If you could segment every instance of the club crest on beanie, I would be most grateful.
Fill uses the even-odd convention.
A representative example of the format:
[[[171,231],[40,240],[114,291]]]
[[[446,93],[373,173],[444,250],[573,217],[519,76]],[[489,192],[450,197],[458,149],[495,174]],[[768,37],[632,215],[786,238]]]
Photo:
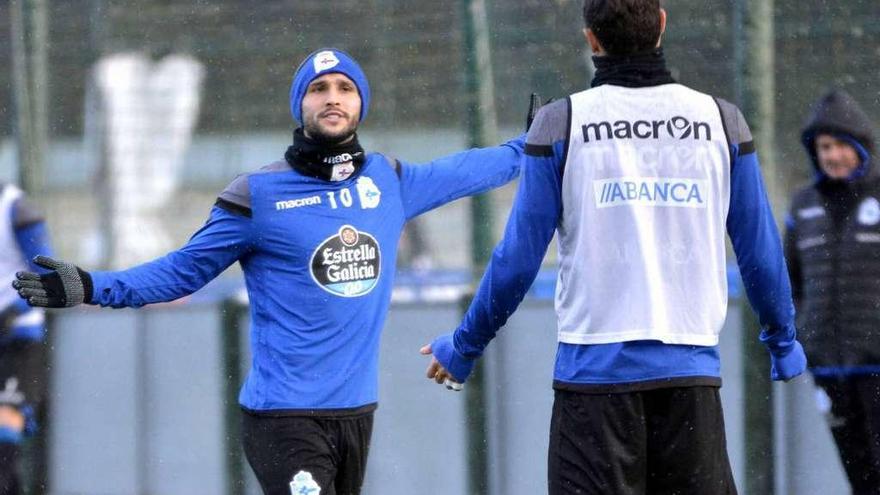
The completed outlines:
[[[359,120],[362,121],[366,118],[370,99],[370,91],[366,75],[356,61],[349,54],[334,48],[322,48],[309,55],[299,66],[294,75],[290,90],[290,107],[293,118],[298,122],[302,123],[302,102],[309,84],[315,79],[325,74],[334,73],[341,73],[353,81],[361,98],[361,107]]]

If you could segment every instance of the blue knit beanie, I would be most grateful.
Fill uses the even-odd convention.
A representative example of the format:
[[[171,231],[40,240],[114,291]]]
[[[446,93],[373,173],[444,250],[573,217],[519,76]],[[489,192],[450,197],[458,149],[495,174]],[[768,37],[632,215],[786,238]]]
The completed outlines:
[[[370,99],[370,90],[366,76],[356,61],[349,54],[334,48],[323,48],[311,54],[303,61],[297,69],[290,88],[290,109],[295,120],[302,123],[302,101],[309,85],[313,80],[325,74],[334,73],[341,73],[353,81],[359,93],[361,100],[361,107],[359,120],[363,121],[366,117]]]

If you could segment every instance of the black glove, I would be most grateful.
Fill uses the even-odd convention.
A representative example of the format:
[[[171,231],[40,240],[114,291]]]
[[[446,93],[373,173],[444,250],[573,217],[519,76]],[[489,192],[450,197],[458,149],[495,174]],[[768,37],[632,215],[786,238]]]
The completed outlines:
[[[88,273],[69,263],[59,261],[43,256],[36,256],[33,261],[37,265],[54,271],[44,274],[29,272],[16,272],[16,279],[12,284],[22,298],[32,306],[57,308],[74,306],[91,301],[93,286],[91,277]]]

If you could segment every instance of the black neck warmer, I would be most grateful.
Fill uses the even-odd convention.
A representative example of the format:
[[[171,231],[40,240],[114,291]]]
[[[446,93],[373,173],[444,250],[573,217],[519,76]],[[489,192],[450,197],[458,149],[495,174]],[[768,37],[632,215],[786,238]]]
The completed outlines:
[[[592,87],[608,84],[632,88],[662,85],[675,82],[667,68],[662,48],[658,48],[648,52],[621,56],[615,55],[593,56],[592,59],[596,68],[595,75],[591,83]]]
[[[320,142],[306,136],[301,128],[297,128],[294,132],[293,145],[288,148],[285,154],[285,160],[297,171],[303,175],[329,181],[334,180],[334,166],[350,162],[354,168],[354,172],[346,175],[343,179],[358,173],[365,160],[365,154],[355,134],[353,139],[343,144],[333,144]]]

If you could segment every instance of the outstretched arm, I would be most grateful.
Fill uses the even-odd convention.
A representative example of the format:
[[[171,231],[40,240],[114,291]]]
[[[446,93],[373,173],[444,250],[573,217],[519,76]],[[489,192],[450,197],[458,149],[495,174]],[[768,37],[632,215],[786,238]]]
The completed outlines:
[[[438,159],[425,164],[415,165],[399,161],[395,165],[401,184],[401,194],[405,215],[407,220],[462,197],[476,195],[504,185],[515,178],[519,174],[526,138],[524,134],[496,147],[469,150]],[[526,132],[529,131],[538,111],[541,107],[540,98],[537,94],[532,94],[526,118]]]
[[[462,197],[479,194],[501,186],[511,181],[518,175],[525,139],[524,135],[496,147],[473,149],[440,158],[424,164],[412,164],[399,161],[397,166],[401,184],[401,195],[406,218],[409,219]]]
[[[137,307],[151,303],[171,301],[195,292],[245,254],[251,248],[251,219],[228,211],[219,207],[214,207],[206,224],[181,248],[151,262],[118,272],[96,272],[92,274],[94,289],[91,303],[111,307]]]
[[[441,382],[447,373],[458,382],[463,382],[469,374],[474,363],[520,303],[533,282],[555,231],[562,211],[561,189],[562,183],[561,166],[566,144],[564,131],[567,127],[567,102],[561,101],[542,109],[528,135],[519,188],[505,231],[503,239],[495,249],[477,292],[463,321],[453,334],[440,337],[422,351],[425,355],[433,352],[435,359],[428,371],[429,377]]]
[[[44,274],[20,272],[14,285],[20,295],[33,306],[56,307],[68,307],[83,303],[114,307],[138,307],[152,303],[170,301],[192,293],[199,289],[247,252],[251,243],[251,219],[240,215],[215,206],[206,224],[181,248],[153,261],[122,271],[88,273],[71,264],[38,256],[37,263],[50,271]]]

